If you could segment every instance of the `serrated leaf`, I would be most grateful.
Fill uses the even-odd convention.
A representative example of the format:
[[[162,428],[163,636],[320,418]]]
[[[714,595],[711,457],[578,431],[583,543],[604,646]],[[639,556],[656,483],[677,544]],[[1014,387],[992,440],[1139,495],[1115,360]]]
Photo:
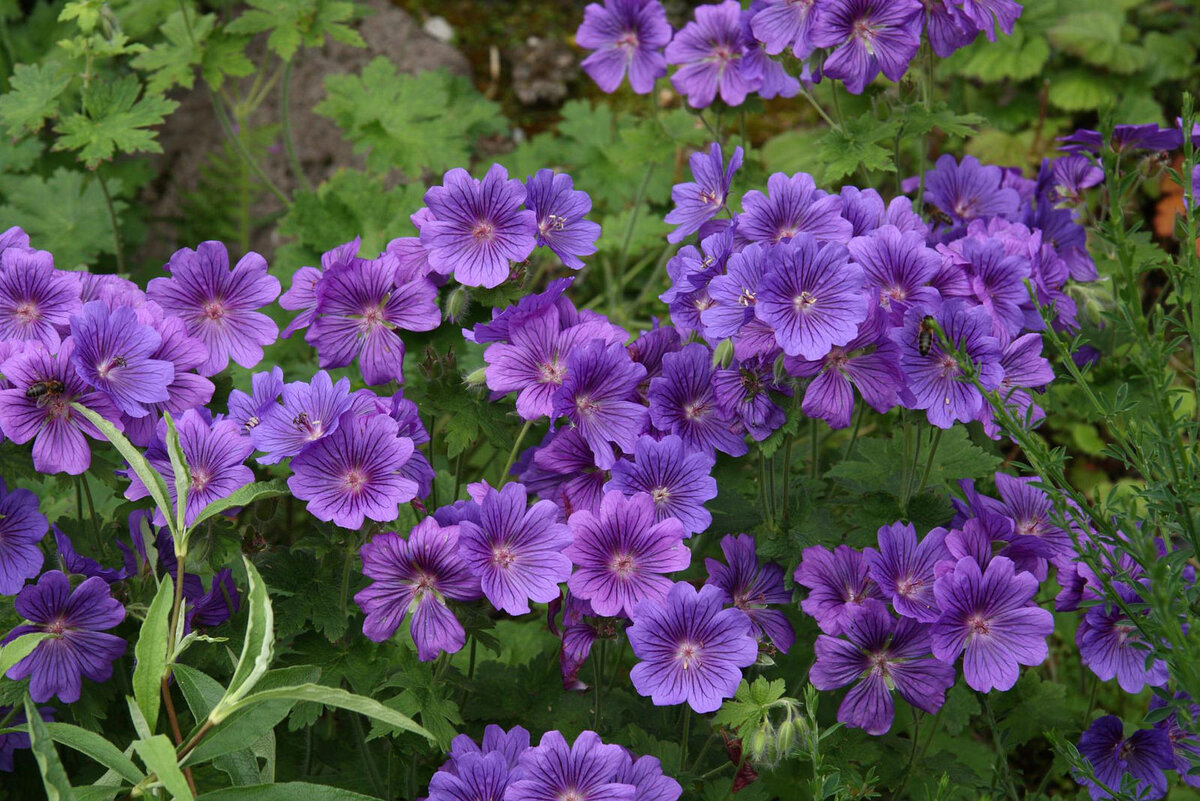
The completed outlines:
[[[301,45],[316,47],[323,44],[327,36],[337,41],[359,47],[366,46],[360,35],[346,24],[355,18],[355,4],[344,0],[247,0],[251,7],[225,27],[229,33],[251,35],[268,31],[267,47],[285,61],[290,61]]]
[[[812,174],[818,183],[824,181],[821,172],[823,165],[818,149],[818,142],[827,132],[819,127],[806,130],[792,130],[781,132],[765,142],[759,153],[766,168],[770,170],[787,173],[806,172]]]
[[[114,253],[112,229],[102,190],[96,180],[86,178],[84,173],[59,167],[48,179],[35,174],[5,180],[3,189],[8,203],[0,209],[0,217],[22,227],[40,247],[50,250],[55,256],[56,265],[61,268],[75,267],[94,258],[97,253]],[[125,209],[125,203],[115,199],[114,206],[118,216]],[[110,189],[115,192],[114,181],[109,180]]]
[[[177,800],[193,801],[194,797],[176,759],[175,748],[166,735],[156,735],[150,738],[134,741],[134,748],[149,769],[155,773],[159,781]]]
[[[366,153],[368,169],[384,175],[395,167],[410,176],[418,176],[424,168],[439,173],[467,162],[475,140],[484,135],[503,130],[501,110],[497,104],[486,99],[464,79],[442,70],[410,75],[398,74],[393,63],[382,55],[370,62],[359,75],[333,75],[325,80],[326,98],[314,108],[316,112],[333,120],[354,144],[355,153]]]
[[[1018,25],[1011,36],[999,37],[994,43],[979,36],[975,43],[959,51],[944,62],[943,71],[989,82],[996,82],[1008,79],[1020,81],[1040,75],[1050,56],[1050,44],[1043,35],[1035,33],[1027,34],[1022,26]]]
[[[976,697],[969,689],[960,683],[954,686],[948,691],[945,703],[940,711],[942,722],[950,736],[958,737],[969,724],[972,717],[980,714],[982,710]]]
[[[914,136],[920,136],[938,129],[948,136],[966,137],[974,134],[977,127],[988,121],[983,115],[971,113],[956,113],[944,102],[939,102],[932,109],[927,111],[924,106],[916,105],[908,107],[904,121],[904,134]]]
[[[30,740],[30,746],[42,777],[47,796],[47,801],[73,801],[74,795],[69,781],[47,729],[36,706],[27,694],[24,704]]]
[[[1148,60],[1147,53],[1137,45],[1125,42],[1122,38],[1124,14],[1105,11],[1088,11],[1064,15],[1048,32],[1049,39],[1055,47],[1078,57],[1089,64],[1117,73],[1126,74],[1138,71],[1146,65]]]
[[[162,678],[167,664],[167,645],[169,637],[170,618],[174,596],[173,578],[165,575],[142,623],[134,651],[136,662],[132,682],[135,698],[143,715],[153,729],[157,720],[160,704]]]
[[[165,39],[149,50],[135,57],[132,61],[134,67],[150,73],[147,83],[147,91],[153,93],[163,92],[175,86],[180,86],[189,89],[194,85],[196,66],[200,64],[207,48],[207,40],[214,28],[215,16],[211,14],[189,15],[186,19],[181,9],[169,15],[159,29]]]
[[[338,171],[314,191],[300,191],[280,225],[280,232],[297,238],[315,252],[320,253],[345,242],[357,235],[362,237],[362,253],[376,253],[382,251],[390,238],[415,235],[416,231],[409,221],[409,216],[423,205],[424,186],[416,183],[387,188],[383,179],[360,171],[342,169]]]
[[[206,43],[201,62],[201,74],[208,85],[215,90],[219,90],[224,83],[226,77],[244,77],[253,73],[256,65],[246,56],[246,50],[249,40],[244,37],[228,35],[227,31],[222,30],[212,34]]]
[[[842,130],[829,130],[819,141],[820,157],[825,166],[822,177],[825,182],[834,182],[857,171],[860,167],[869,170],[894,171],[893,152],[890,140],[894,137],[899,124],[897,119],[880,121],[869,115],[847,119]]]
[[[156,140],[156,133],[148,129],[163,122],[165,117],[177,108],[178,103],[157,94],[146,93],[139,99],[141,87],[136,77],[127,76],[122,79],[108,82],[94,81],[83,94],[84,113],[77,113],[61,121],[55,129],[59,136],[53,150],[78,150],[80,159],[93,168],[118,153],[161,152],[161,147]]]
[[[0,118],[8,128],[11,135],[16,136],[40,130],[46,120],[57,116],[60,96],[70,84],[71,78],[57,63],[50,62],[40,65],[16,64],[9,79],[9,89],[0,98]]]

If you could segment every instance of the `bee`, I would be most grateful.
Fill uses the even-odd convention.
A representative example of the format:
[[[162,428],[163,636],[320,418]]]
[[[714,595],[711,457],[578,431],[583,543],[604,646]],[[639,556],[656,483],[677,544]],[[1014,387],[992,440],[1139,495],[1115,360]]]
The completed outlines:
[[[926,203],[924,206],[924,210],[927,216],[932,220],[937,223],[948,226],[953,226],[954,220],[946,213],[932,204]]]
[[[918,350],[921,356],[927,356],[932,348],[934,331],[936,325],[936,321],[934,317],[930,315],[926,315],[921,321],[918,334]]]
[[[123,367],[127,366],[127,362],[125,358],[121,356],[117,356],[113,358],[112,363],[113,367]]]
[[[54,378],[51,378],[36,382],[28,386],[25,392],[25,397],[29,399],[37,399],[39,407],[65,391],[65,386],[62,381]]]
[[[293,425],[302,429],[310,425],[311,422],[309,416],[306,412],[300,412],[293,419]]]

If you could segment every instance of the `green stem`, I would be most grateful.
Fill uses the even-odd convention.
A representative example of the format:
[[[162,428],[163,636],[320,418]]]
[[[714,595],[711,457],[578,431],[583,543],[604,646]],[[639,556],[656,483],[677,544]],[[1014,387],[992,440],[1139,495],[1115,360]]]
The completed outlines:
[[[944,430],[940,428],[935,428],[932,437],[932,441],[920,482],[916,490],[913,494],[919,496],[924,489],[928,481],[936,453]]]
[[[694,759],[689,772],[695,774],[702,763],[704,758],[707,754],[712,744],[718,737],[717,733],[714,730],[707,739],[702,747]]]
[[[790,490],[792,482],[791,477],[791,464],[792,452],[795,438],[793,434],[789,434],[786,441],[784,453],[783,476],[783,499],[782,504],[783,508],[782,513],[785,521],[788,519],[790,511]]]
[[[79,482],[82,486],[87,503],[91,525],[98,549],[103,549],[103,543],[101,537],[101,529],[96,512],[93,497],[89,486],[87,480],[86,474],[78,476]]]
[[[112,230],[118,273],[124,274],[126,270],[123,240],[114,203],[105,179],[101,171],[97,170],[95,174],[104,199]]]
[[[842,461],[847,461],[852,454],[856,444],[860,428],[866,407],[866,403],[860,403],[856,411],[854,423]]]
[[[286,151],[290,167],[300,187],[308,191],[312,191],[312,186],[303,170],[296,153],[292,128],[290,118],[290,102],[292,75],[294,60],[288,60],[285,65],[281,83],[281,126]]]
[[[811,477],[814,481],[818,478],[820,467],[819,440],[817,429],[817,419],[813,417],[810,422],[811,456]]]
[[[684,766],[687,761],[687,755],[689,742],[691,721],[692,718],[690,705],[684,703],[683,714],[681,747],[678,770],[682,773]]]
[[[760,501],[764,519],[769,522],[773,521],[773,517],[767,500],[766,487],[765,458],[760,447],[759,452],[759,479],[758,483],[759,487]]]
[[[1001,775],[1008,793],[1013,801],[1020,801],[1009,768],[1007,751],[1003,744],[999,730],[986,693],[979,693],[981,704],[985,712],[993,737],[993,741],[996,748],[1001,769]]]
[[[524,439],[532,425],[532,421],[526,421],[521,430],[508,456],[507,460],[499,477],[497,483],[497,488],[503,487],[508,480],[509,472],[517,457],[519,450]]]
[[[282,189],[275,184],[248,151],[233,128],[223,103],[209,86],[208,93],[216,115],[223,132],[237,154],[273,195],[287,208],[291,207],[292,201]]]
[[[356,714],[350,714],[355,736],[360,748],[370,781],[377,795],[381,795],[387,791],[366,738],[360,715]]]
[[[841,125],[834,120],[830,116],[815,98],[807,89],[801,87],[800,92],[801,96],[815,109],[820,117],[834,130],[841,130]]]
[[[593,665],[594,697],[594,714],[593,729],[599,733],[602,714],[602,674],[600,668],[604,660],[605,640],[600,640],[596,644],[591,657]]]
[[[636,192],[630,218],[616,264],[616,274],[607,277],[607,292],[609,299],[609,316],[616,318],[620,303],[619,289],[623,286],[622,278],[626,259],[632,240],[644,196],[656,165],[653,161],[648,165]]]

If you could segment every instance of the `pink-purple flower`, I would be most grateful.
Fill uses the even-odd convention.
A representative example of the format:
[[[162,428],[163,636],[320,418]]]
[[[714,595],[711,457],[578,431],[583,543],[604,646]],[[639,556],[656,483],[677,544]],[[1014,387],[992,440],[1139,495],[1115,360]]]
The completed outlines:
[[[662,4],[657,0],[604,0],[603,4],[591,3],[584,9],[584,19],[574,38],[580,47],[595,51],[584,59],[581,66],[603,91],[610,93],[616,91],[627,71],[631,88],[638,94],[647,94],[652,90],[656,80],[666,74],[667,62],[660,50],[671,41],[672,31]]]

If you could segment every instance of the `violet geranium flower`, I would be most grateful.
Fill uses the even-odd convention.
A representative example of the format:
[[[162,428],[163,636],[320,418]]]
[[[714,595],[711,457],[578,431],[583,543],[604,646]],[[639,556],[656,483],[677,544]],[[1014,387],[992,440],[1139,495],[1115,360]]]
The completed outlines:
[[[741,7],[737,0],[726,0],[717,4],[699,6],[695,10],[695,18],[678,31],[665,50],[667,63],[681,66],[670,78],[677,92],[686,97],[691,108],[703,108],[709,106],[718,94],[727,106],[739,106],[761,81],[761,77],[748,74],[742,61],[746,51],[741,28]]]
[[[631,359],[626,349],[619,344],[594,339],[584,347],[575,349],[567,363],[567,374],[553,400],[553,417],[566,416],[592,450],[598,467],[608,469],[616,462],[611,443],[617,444],[624,452],[633,452],[638,436],[644,432],[648,417],[647,408],[634,400],[637,386],[646,377],[646,368]]]
[[[811,32],[811,42],[816,47],[836,48],[825,60],[822,70],[826,76],[843,80],[849,93],[858,94],[881,72],[891,80],[899,82],[920,45],[920,35],[924,19],[924,7],[919,0],[834,0],[822,4]]]
[[[633,785],[617,781],[617,774],[631,758],[620,745],[603,743],[595,731],[583,731],[570,747],[560,732],[553,730],[545,733],[538,746],[529,748],[519,759],[519,778],[509,784],[504,797],[505,801],[562,801],[567,798],[582,801],[635,801],[637,788]]]
[[[590,602],[596,613],[603,616],[629,615],[637,604],[647,600],[659,603],[667,594],[672,582],[666,575],[686,568],[690,564],[691,552],[683,543],[683,527],[674,517],[654,523],[654,505],[650,495],[640,493],[627,499],[618,491],[604,493],[598,516],[586,510],[575,511],[568,520],[575,541],[564,551],[576,567],[567,584],[573,594]]]
[[[862,553],[846,545],[840,545],[832,551],[822,546],[810,546],[803,551],[801,561],[794,573],[796,583],[808,588],[810,593],[801,604],[801,609],[815,619],[821,630],[830,635],[841,635],[849,621],[849,608],[872,599],[883,601],[884,597],[879,588],[871,579]]]
[[[672,517],[680,522],[687,537],[706,530],[712,522],[712,517],[703,504],[717,496],[717,482],[710,474],[716,459],[707,453],[687,448],[679,436],[669,435],[659,440],[644,434],[637,441],[632,459],[617,460],[612,469],[612,478],[605,486],[605,490],[618,490],[629,497],[640,492],[649,494],[655,506],[655,523]]]
[[[738,608],[723,608],[724,593],[718,586],[706,585],[698,591],[686,582],[676,582],[663,600],[651,599],[638,604],[633,613],[633,624],[626,632],[633,651],[640,661],[630,671],[630,678],[638,694],[649,697],[656,706],[687,703],[698,713],[712,712],[719,708],[723,700],[733,696],[742,677],[742,669],[754,663],[758,656],[758,645],[749,618]]]
[[[1081,661],[1101,680],[1109,681],[1115,678],[1123,691],[1136,695],[1147,685],[1157,687],[1166,685],[1169,677],[1166,662],[1156,658],[1147,665],[1148,645],[1135,623],[1115,604],[1104,603],[1088,607],[1079,625],[1075,639],[1080,652]],[[1127,605],[1141,603],[1142,599],[1131,587],[1117,582],[1113,587]]]
[[[1090,763],[1095,776],[1105,787],[1079,774],[1076,779],[1087,788],[1093,801],[1112,798],[1106,787],[1119,792],[1126,774],[1134,778],[1136,787],[1135,796],[1140,799],[1159,799],[1167,794],[1167,781],[1164,771],[1174,769],[1171,745],[1165,733],[1157,728],[1137,730],[1126,739],[1122,721],[1117,716],[1107,715],[1096,719],[1081,736],[1078,747],[1081,755]]]
[[[444,274],[453,272],[457,281],[466,286],[497,287],[509,277],[510,262],[525,260],[536,245],[537,220],[533,211],[521,209],[528,193],[520,181],[508,179],[507,171],[501,165],[493,164],[482,180],[473,179],[465,169],[455,168],[445,173],[442,186],[433,186],[425,193],[425,202],[433,216],[421,226],[420,237],[434,269]]]
[[[811,175],[804,173],[788,176],[782,173],[774,173],[767,179],[768,194],[753,190],[746,192],[742,199],[743,213],[739,216],[735,236],[739,244],[754,242],[762,244],[776,244],[804,232],[821,241],[849,242],[853,234],[853,224],[841,216],[842,200],[839,195],[831,195],[817,188]]]
[[[260,412],[260,423],[250,429],[250,439],[255,448],[265,453],[258,461],[263,464],[275,464],[284,458],[295,456],[314,442],[333,433],[337,429],[341,416],[352,408],[353,402],[350,396],[350,380],[343,377],[335,384],[325,370],[316,373],[310,382],[292,382],[282,388],[282,404],[272,404]]]
[[[85,473],[91,462],[91,453],[84,435],[100,440],[105,438],[93,425],[71,408],[71,402],[77,402],[94,411],[121,429],[120,412],[107,395],[92,389],[70,365],[75,348],[73,340],[69,338],[62,342],[57,354],[51,355],[40,341],[28,343],[23,349],[0,364],[0,371],[14,387],[0,390],[0,428],[9,439],[20,445],[34,439],[32,454],[34,468],[42,473],[64,472],[74,475]]]
[[[571,561],[562,552],[572,541],[572,533],[567,525],[558,522],[558,508],[552,501],[542,500],[528,508],[526,487],[511,482],[498,491],[489,487],[479,504],[479,523],[464,518],[460,523],[459,545],[464,561],[479,578],[482,591],[493,606],[514,616],[530,612],[529,601],[545,603],[560,597],[559,583],[566,581],[571,571]]]
[[[908,703],[931,714],[941,708],[947,690],[954,684],[956,676],[954,667],[931,657],[929,627],[909,618],[893,618],[883,603],[873,601],[850,610],[843,640],[822,634],[817,637],[814,647],[817,658],[809,673],[810,682],[819,690],[830,690],[853,684],[840,705],[837,720],[849,726],[862,729],[872,735],[884,735],[891,727],[894,717],[893,689]]]
[[[71,274],[54,269],[52,258],[48,252],[9,246],[0,257],[0,340],[40,341],[50,351],[56,351],[61,340],[60,334],[66,330],[71,316],[81,309],[80,287]]]
[[[974,558],[967,556],[958,560],[953,569],[938,577],[934,587],[935,597],[942,614],[932,631],[932,651],[938,659],[952,664],[964,650],[963,671],[968,686],[981,692],[1010,689],[1017,681],[1020,665],[1039,665],[1048,655],[1046,638],[1053,630],[1053,614],[1032,602],[1038,588],[1038,580],[1028,572],[1016,573],[1013,562],[1006,557],[997,556],[990,561],[985,573]]]
[[[434,518],[428,516],[414,527],[407,540],[392,532],[379,533],[362,547],[363,574],[374,581],[355,595],[355,601],[366,615],[362,631],[370,639],[380,643],[391,637],[411,611],[410,631],[421,661],[430,661],[443,651],[454,654],[465,644],[465,632],[461,624],[445,604],[445,599],[474,600],[480,596],[479,581],[466,566],[458,550],[459,526],[440,526]]]
[[[1021,207],[1020,195],[1015,189],[1003,185],[1004,174],[1000,167],[982,164],[974,156],[965,156],[960,163],[949,154],[940,156],[933,169],[927,173],[924,198],[958,222],[965,223],[974,219],[992,217],[1014,217]]]
[[[795,58],[806,59],[814,49],[811,38],[814,23],[820,12],[820,4],[815,0],[763,0],[760,7],[753,15],[750,22],[752,32],[755,38],[763,43],[768,54],[777,55],[790,46]]]
[[[925,623],[935,623],[940,614],[933,590],[936,564],[952,558],[945,545],[947,530],[939,527],[931,530],[918,542],[915,529],[912,524],[895,523],[880,528],[877,533],[879,549],[867,548],[864,553],[869,575],[890,599],[893,606],[900,615]]]
[[[36,583],[26,586],[14,600],[17,613],[32,623],[15,627],[0,643],[4,645],[26,633],[45,632],[52,635],[37,644],[31,653],[8,670],[6,676],[14,681],[30,677],[29,693],[35,702],[40,703],[56,696],[64,703],[72,703],[80,699],[83,677],[98,682],[108,681],[112,674],[112,663],[127,650],[124,638],[105,633],[125,619],[125,607],[111,596],[108,584],[99,577],[88,578],[73,590],[66,575],[59,571],[48,571]]]
[[[859,326],[867,317],[869,306],[862,289],[863,276],[861,267],[850,261],[847,247],[831,242],[820,244],[809,234],[797,234],[790,242],[776,249],[779,262],[760,280],[755,308],[756,317],[774,329],[776,341],[786,354],[812,360],[822,359],[834,345],[843,345],[855,338]]]
[[[276,341],[279,329],[270,318],[258,310],[274,301],[281,292],[280,282],[268,273],[268,265],[262,256],[254,252],[248,253],[230,271],[228,251],[223,243],[207,240],[199,244],[195,250],[184,248],[174,252],[167,265],[171,277],[152,279],[147,286],[146,297],[156,302],[167,312],[183,319],[190,335],[202,341],[208,349],[208,358],[198,369],[201,375],[211,376],[224,369],[231,358],[241,366],[251,368],[263,359],[263,347]]]
[[[48,519],[40,513],[38,499],[30,490],[18,488],[9,491],[5,481],[0,477],[0,595],[13,595],[20,591],[26,580],[37,576],[45,559],[39,545],[48,530]]]
[[[666,215],[665,222],[677,226],[667,237],[668,241],[674,243],[681,241],[719,213],[725,207],[733,176],[741,166],[743,158],[743,148],[735,147],[728,164],[724,165],[722,150],[720,144],[713,142],[708,153],[696,152],[688,159],[694,181],[677,184],[672,189],[673,210]]]
[[[724,594],[724,601],[743,611],[750,620],[756,635],[765,636],[778,651],[786,653],[795,640],[795,633],[782,610],[766,608],[768,604],[792,604],[792,592],[784,588],[783,567],[772,562],[760,563],[756,554],[754,537],[748,534],[726,535],[720,542],[722,552],[728,564],[723,564],[714,559],[704,559],[708,577],[705,583],[720,588]]]
[[[140,323],[133,308],[123,306],[110,310],[104,301],[91,301],[84,306],[80,314],[71,318],[72,337],[75,344],[74,365],[80,377],[105,394],[126,414],[132,417],[143,417],[150,413],[147,404],[166,402],[171,398],[168,388],[176,376],[173,363],[151,357],[161,344],[161,337],[153,327]]]
[[[688,449],[711,453],[717,450],[735,456],[744,455],[748,450],[740,422],[727,413],[726,409],[717,403],[713,382],[714,369],[710,350],[702,343],[690,343],[677,352],[664,355],[662,375],[651,380],[648,394],[650,419],[656,428],[679,435]]]
[[[367,518],[385,523],[397,518],[399,505],[415,498],[419,488],[417,481],[402,474],[400,470],[411,458],[416,448],[411,438],[398,435],[398,422],[387,415],[375,414],[362,419],[343,420],[332,434],[316,441],[291,460],[293,474],[287,482],[295,497],[307,501],[307,510],[320,520],[331,521],[343,528],[358,529]]]
[[[584,9],[584,19],[576,33],[575,40],[580,47],[595,51],[582,61],[582,67],[605,93],[615,92],[628,70],[630,87],[638,94],[648,94],[653,88],[656,80],[667,73],[667,62],[660,50],[671,41],[672,32],[663,7],[658,0],[604,0],[604,4],[592,3]]]
[[[592,202],[587,192],[575,190],[571,176],[543,168],[526,181],[526,205],[536,215],[537,245],[547,247],[559,257],[565,266],[577,270],[585,265],[579,257],[594,254],[597,248],[595,243],[601,232],[600,224],[582,218],[592,209]]]
[[[937,290],[927,284],[940,270],[942,261],[937,252],[926,246],[926,236],[918,231],[901,231],[893,225],[883,225],[866,236],[856,237],[847,245],[853,260],[863,268],[866,284],[877,291],[879,304],[894,325],[902,323],[904,312],[913,305],[934,304],[941,299]]]

